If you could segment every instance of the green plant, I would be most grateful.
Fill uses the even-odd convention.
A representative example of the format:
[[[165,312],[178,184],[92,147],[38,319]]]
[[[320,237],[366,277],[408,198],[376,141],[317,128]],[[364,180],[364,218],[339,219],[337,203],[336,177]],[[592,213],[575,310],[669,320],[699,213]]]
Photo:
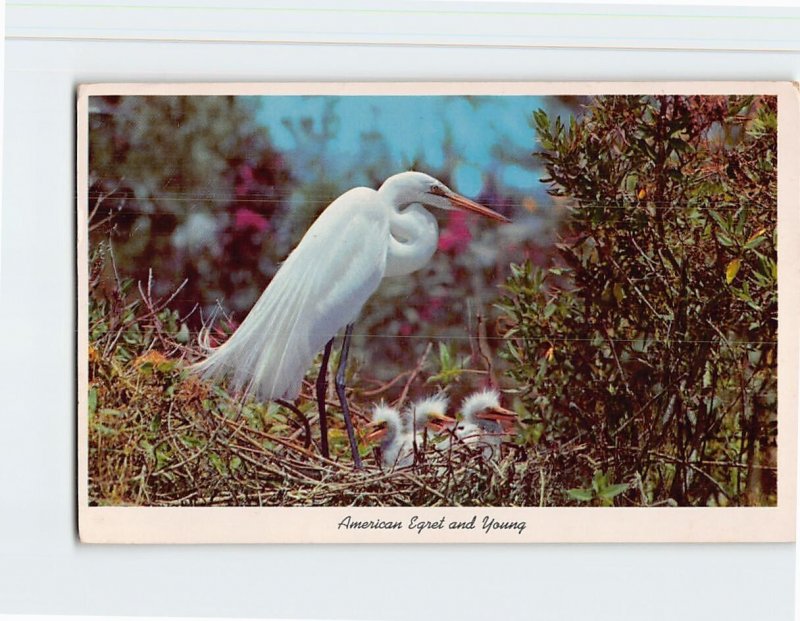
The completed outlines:
[[[583,488],[576,488],[567,490],[567,495],[571,498],[580,502],[585,502],[595,504],[601,506],[613,506],[615,498],[629,489],[629,484],[615,484],[611,483],[608,476],[601,470],[596,470],[593,475],[590,486]]]
[[[648,504],[672,499],[680,505],[771,504],[775,502],[777,288],[776,235],[776,103],[773,97],[600,97],[592,101],[581,118],[565,123],[538,110],[533,117],[551,192],[571,216],[558,246],[559,260],[542,269],[526,263],[513,266],[500,307],[506,326],[504,356],[510,363],[509,375],[519,387],[526,408],[544,419],[544,439],[559,442],[580,438],[593,461],[617,480],[640,475]]]

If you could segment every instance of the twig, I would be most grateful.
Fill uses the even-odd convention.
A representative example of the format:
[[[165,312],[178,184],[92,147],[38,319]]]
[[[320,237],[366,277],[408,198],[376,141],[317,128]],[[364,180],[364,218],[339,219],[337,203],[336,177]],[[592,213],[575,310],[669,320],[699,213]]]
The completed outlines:
[[[432,344],[430,341],[426,347],[416,366],[410,375],[399,398],[395,401],[394,406],[397,407],[402,407],[406,399],[411,386],[423,367],[424,363],[432,348]]]
[[[311,444],[311,430],[308,418],[295,406],[289,402],[283,399],[277,399],[275,402],[293,412],[300,421],[305,431],[305,439],[304,446],[307,450]]]

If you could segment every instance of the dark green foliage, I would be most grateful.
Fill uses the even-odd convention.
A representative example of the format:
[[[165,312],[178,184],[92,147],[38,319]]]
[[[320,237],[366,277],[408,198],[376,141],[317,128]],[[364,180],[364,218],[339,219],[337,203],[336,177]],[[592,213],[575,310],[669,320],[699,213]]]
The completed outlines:
[[[581,117],[566,124],[540,110],[533,115],[551,194],[568,206],[572,217],[558,247],[561,258],[548,268],[535,268],[527,263],[513,266],[501,307],[508,323],[504,356],[511,364],[509,375],[518,384],[525,407],[537,418],[521,436],[526,443],[578,441],[586,445],[582,480],[577,481],[570,498],[584,502],[603,495],[591,488],[600,470],[605,484],[633,484],[609,498],[620,504],[741,505],[775,504],[777,335],[776,174],[776,102],[774,98],[661,96],[657,97],[601,97],[592,102]]]

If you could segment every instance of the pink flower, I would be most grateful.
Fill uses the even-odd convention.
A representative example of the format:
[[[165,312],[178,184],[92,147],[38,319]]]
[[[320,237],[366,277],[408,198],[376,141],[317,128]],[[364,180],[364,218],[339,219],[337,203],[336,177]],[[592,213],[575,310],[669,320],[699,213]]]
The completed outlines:
[[[435,317],[436,313],[444,307],[444,299],[440,297],[431,298],[420,310],[420,317],[426,321],[431,321]]]
[[[242,196],[246,195],[253,185],[254,179],[253,169],[248,164],[242,164],[237,171],[239,179],[236,184],[235,191],[237,196]]]
[[[450,211],[448,221],[446,226],[440,234],[438,246],[439,250],[447,252],[453,251],[457,253],[462,252],[468,247],[472,239],[472,235],[469,228],[467,213],[462,211]]]
[[[268,229],[269,225],[268,220],[264,216],[246,208],[238,208],[235,213],[235,220],[234,225],[236,229],[243,229],[252,228],[259,232],[263,232]]]

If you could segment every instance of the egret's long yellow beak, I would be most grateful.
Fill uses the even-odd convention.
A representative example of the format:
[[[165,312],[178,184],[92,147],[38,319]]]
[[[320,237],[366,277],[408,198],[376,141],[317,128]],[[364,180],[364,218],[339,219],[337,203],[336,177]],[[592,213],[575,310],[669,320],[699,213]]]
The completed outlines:
[[[450,193],[446,195],[453,207],[476,213],[494,220],[505,223],[511,222],[511,220],[504,216],[486,207],[455,193]]]

